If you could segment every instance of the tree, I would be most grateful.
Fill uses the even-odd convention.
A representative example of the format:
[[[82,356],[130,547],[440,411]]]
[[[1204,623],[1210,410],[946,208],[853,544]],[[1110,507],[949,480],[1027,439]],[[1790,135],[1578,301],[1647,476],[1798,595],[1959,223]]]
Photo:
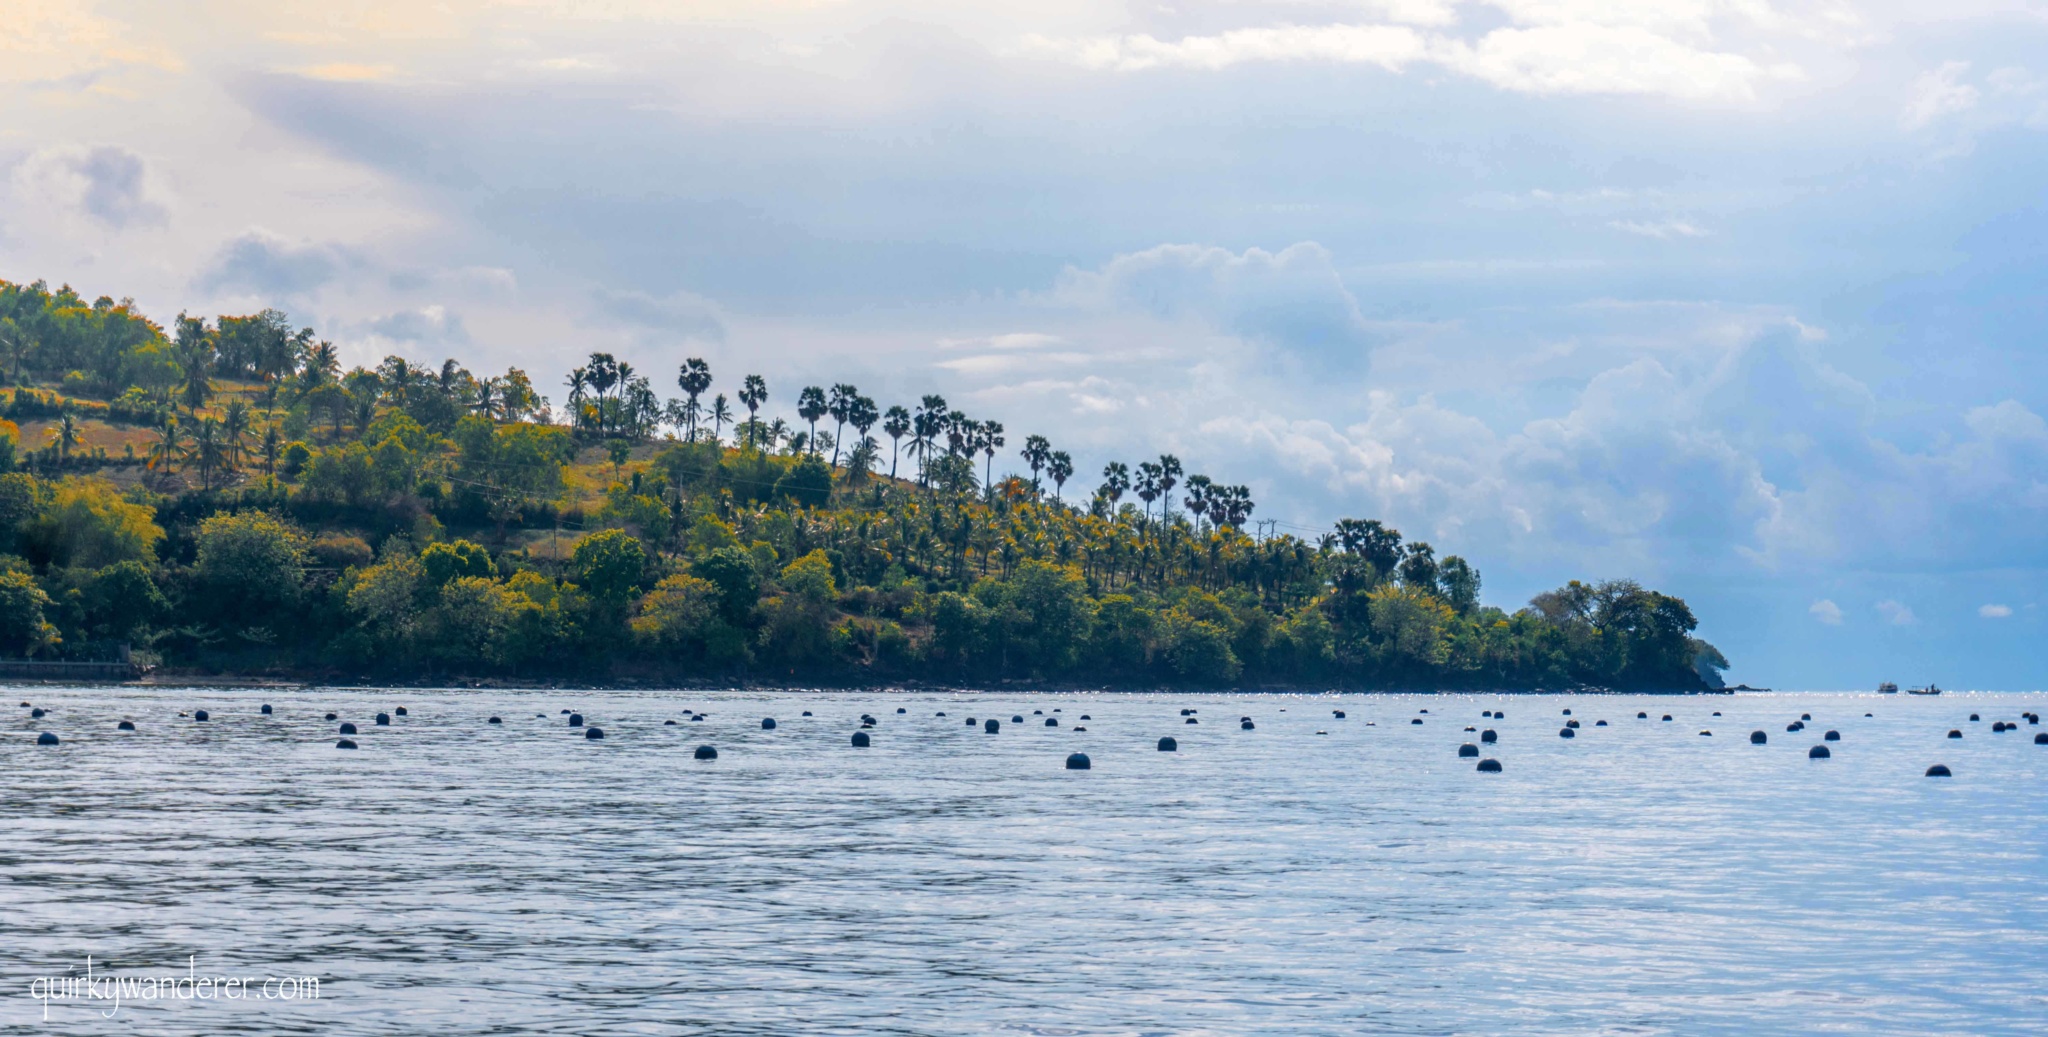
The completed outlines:
[[[810,439],[816,440],[816,422],[828,413],[829,409],[824,389],[816,386],[808,386],[799,391],[798,413],[809,425]]]
[[[463,577],[495,578],[496,570],[488,551],[481,546],[466,540],[431,544],[420,553],[420,562],[426,583],[434,587],[440,587],[455,579]]]
[[[715,399],[710,415],[714,424],[714,441],[719,441],[722,434],[722,427],[733,421],[733,414],[730,409],[726,397],[720,393]]]
[[[1050,463],[1051,451],[1049,441],[1042,436],[1033,434],[1027,437],[1020,453],[1031,471],[1034,490],[1038,487],[1039,473]]]
[[[48,488],[47,499],[38,506],[34,517],[23,523],[18,534],[25,552],[35,559],[59,566],[95,569],[125,561],[154,562],[156,546],[166,535],[156,522],[154,509],[125,499],[117,487],[103,479],[74,477],[63,480]]]
[[[1059,499],[1065,482],[1074,474],[1073,459],[1064,451],[1055,451],[1049,457],[1047,463],[1048,474],[1055,481],[1055,500]]]
[[[0,572],[0,650],[26,657],[61,643],[58,629],[46,619],[46,612],[53,602],[28,573],[16,570]]]
[[[768,393],[764,380],[760,375],[750,374],[745,377],[743,387],[740,393],[740,401],[748,409],[749,437],[750,445],[758,446],[752,430],[756,427],[758,410],[767,401]]]
[[[1450,555],[1441,560],[1439,580],[1446,600],[1460,615],[1468,615],[1477,607],[1481,583],[1480,572],[1460,556]]]
[[[1131,486],[1131,478],[1128,466],[1121,462],[1109,462],[1103,470],[1103,481],[1098,491],[1098,496],[1106,502],[1112,510]]]
[[[74,415],[68,407],[59,416],[58,420],[49,433],[52,443],[58,447],[61,464],[68,461],[71,449],[81,442],[80,430]]]
[[[591,534],[578,543],[572,555],[572,567],[577,576],[577,582],[596,599],[613,606],[622,605],[643,577],[649,559],[640,541],[620,530],[610,529]]]
[[[1005,445],[1004,426],[998,421],[991,420],[980,423],[977,431],[976,444],[985,454],[984,488],[992,488],[992,461],[995,453]]]
[[[949,415],[947,403],[943,397],[935,394],[924,396],[913,420],[913,434],[912,449],[918,458],[920,466],[920,484],[929,485],[928,472],[931,452],[936,448],[936,438],[946,431]]]
[[[892,405],[885,414],[882,423],[883,431],[892,439],[892,459],[890,477],[893,481],[897,475],[897,460],[900,455],[900,442],[902,437],[912,430],[912,422],[910,412],[900,405]]]
[[[275,614],[297,605],[302,583],[308,539],[294,525],[269,512],[253,511],[237,513],[217,513],[202,521],[197,534],[194,573],[197,586],[209,593],[212,607],[226,615],[267,625]]]
[[[631,444],[626,440],[619,438],[614,438],[607,441],[606,446],[607,456],[614,467],[615,475],[620,471],[624,463],[630,458],[631,450]]]
[[[730,623],[743,623],[758,600],[760,587],[759,572],[753,558],[736,545],[714,549],[690,565],[692,574],[710,582],[718,590],[720,611]]]
[[[838,467],[839,461],[838,442],[843,436],[844,426],[853,415],[860,398],[857,387],[846,383],[837,383],[832,387],[827,412],[835,419],[833,467]]]
[[[249,433],[251,425],[250,412],[246,403],[240,399],[234,399],[228,403],[221,420],[221,432],[226,442],[227,462],[230,469],[239,468],[244,441]]]
[[[695,441],[696,428],[700,412],[700,396],[711,387],[713,379],[708,363],[700,358],[691,357],[685,360],[679,372],[678,384],[687,398],[684,410],[688,428],[686,442]]]

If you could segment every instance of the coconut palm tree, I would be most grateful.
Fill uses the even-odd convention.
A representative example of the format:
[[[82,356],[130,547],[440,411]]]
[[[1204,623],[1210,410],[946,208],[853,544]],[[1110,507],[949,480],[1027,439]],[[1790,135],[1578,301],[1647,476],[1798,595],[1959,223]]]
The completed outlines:
[[[856,387],[846,383],[838,383],[832,387],[827,412],[835,419],[833,467],[838,467],[839,459],[837,442],[843,437],[843,429],[861,398]]]
[[[227,461],[227,448],[220,422],[210,417],[201,417],[195,427],[192,444],[187,450],[187,456],[199,469],[202,489],[210,489],[212,474],[224,467]]]
[[[57,421],[48,432],[50,442],[58,448],[60,465],[67,462],[72,448],[80,443],[82,438],[76,419],[68,407],[60,413]]]
[[[221,430],[226,441],[226,448],[230,467],[239,468],[244,440],[250,431],[250,412],[246,403],[239,398],[230,401],[224,412],[221,424]]]
[[[715,399],[710,409],[710,417],[714,424],[714,444],[721,441],[723,425],[732,422],[733,414],[728,404],[727,398],[722,394],[718,394]]]
[[[177,418],[166,414],[157,429],[157,441],[151,445],[146,458],[146,467],[152,471],[161,470],[168,474],[173,470],[176,461],[182,454],[182,434]]]

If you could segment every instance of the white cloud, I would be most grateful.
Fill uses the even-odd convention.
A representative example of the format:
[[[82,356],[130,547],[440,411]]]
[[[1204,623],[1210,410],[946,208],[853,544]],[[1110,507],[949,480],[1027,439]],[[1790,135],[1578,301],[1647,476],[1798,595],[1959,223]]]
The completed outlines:
[[[1166,67],[1217,70],[1254,62],[1324,62],[1374,65],[1393,71],[1425,58],[1427,47],[1424,36],[1408,27],[1381,25],[1343,25],[1309,26],[1286,25],[1233,30],[1213,36],[1192,36],[1165,42],[1146,34],[1063,41],[1034,35],[1025,39],[1026,51],[1067,59],[1088,67],[1127,72]]]
[[[1917,619],[1912,610],[1897,600],[1887,599],[1877,603],[1875,609],[1886,623],[1896,626],[1906,626],[1915,624]]]
[[[1610,227],[1632,234],[1664,240],[1676,238],[1696,238],[1708,236],[1708,232],[1688,222],[1680,220],[1646,221],[1616,220],[1608,222]]]
[[[1808,611],[1822,624],[1832,626],[1842,626],[1844,616],[1842,609],[1833,601],[1829,599],[1818,599],[1810,605]]]
[[[261,296],[284,297],[300,296],[327,284],[356,262],[347,248],[325,243],[292,240],[258,227],[226,242],[197,283],[208,290],[242,291]]]
[[[2013,609],[2009,606],[2001,604],[1984,604],[1977,609],[1980,617],[1993,619],[2008,618],[2013,614]]]
[[[1899,117],[1900,125],[1909,131],[1922,129],[1944,117],[1968,111],[1978,104],[1980,94],[1977,88],[1960,80],[1970,67],[1967,61],[1950,61],[1917,77],[1909,87],[1911,94]]]

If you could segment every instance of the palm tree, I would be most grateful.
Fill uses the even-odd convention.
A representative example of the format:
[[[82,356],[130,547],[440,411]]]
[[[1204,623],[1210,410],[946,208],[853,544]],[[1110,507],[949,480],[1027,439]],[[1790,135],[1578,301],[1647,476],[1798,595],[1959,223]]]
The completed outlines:
[[[60,465],[68,461],[71,448],[79,444],[82,438],[75,418],[67,406],[60,414],[58,421],[49,431],[50,441],[58,448]]]
[[[733,414],[729,407],[727,399],[723,394],[718,394],[710,410],[710,416],[714,424],[714,443],[719,442],[721,438],[723,425],[733,420]]]
[[[1130,489],[1131,483],[1129,468],[1123,462],[1109,462],[1103,470],[1104,481],[1098,491],[1098,495],[1107,501],[1112,512],[1124,493]]]
[[[924,396],[913,421],[913,433],[912,451],[917,455],[920,466],[920,484],[928,484],[928,471],[931,452],[935,449],[937,437],[945,431],[949,414],[947,402],[942,396],[934,394]]]
[[[30,347],[29,337],[14,318],[0,318],[0,352],[4,352],[11,363],[13,371],[13,381],[18,385],[20,381],[22,363]]]
[[[226,464],[227,449],[220,422],[210,417],[202,417],[198,421],[194,434],[192,445],[187,451],[187,457],[197,465],[200,473],[202,489],[210,489],[212,473]]]
[[[827,410],[837,423],[834,433],[834,447],[833,466],[837,468],[839,461],[838,441],[843,437],[844,426],[852,416],[857,405],[861,398],[856,387],[845,382],[833,385]]]
[[[891,405],[882,420],[882,429],[892,440],[892,460],[890,478],[894,480],[897,474],[897,460],[900,453],[900,439],[912,430],[911,416],[908,410],[900,405]]]
[[[808,422],[810,431],[810,439],[814,441],[816,437],[816,424],[818,419],[826,415],[829,409],[825,392],[821,387],[810,386],[802,389],[799,394],[798,409],[799,416]]]
[[[1027,437],[1020,454],[1031,470],[1034,490],[1038,487],[1039,471],[1049,463],[1051,452],[1049,441],[1045,437],[1033,434]]]
[[[678,384],[688,399],[683,411],[688,425],[687,441],[694,441],[700,409],[699,396],[712,385],[712,376],[707,362],[700,358],[688,358],[680,368]]]
[[[1162,472],[1161,466],[1153,462],[1141,462],[1138,467],[1138,476],[1134,484],[1135,491],[1145,504],[1145,516],[1149,520],[1151,503],[1159,497]]]
[[[231,467],[239,467],[244,440],[250,430],[250,420],[249,409],[243,400],[235,399],[230,401],[224,413],[222,424],[222,431],[226,439],[226,447]]]
[[[267,422],[262,442],[262,450],[267,474],[275,475],[276,464],[283,447],[280,427],[274,422]]]
[[[177,418],[166,414],[158,427],[158,439],[151,447],[147,455],[146,466],[153,471],[160,468],[167,473],[171,472],[182,451],[181,442],[181,431]]]
[[[1055,482],[1055,499],[1059,500],[1063,484],[1075,473],[1071,456],[1066,451],[1055,451],[1048,460],[1048,474]]]
[[[856,395],[849,405],[846,420],[855,427],[859,439],[867,440],[869,431],[880,419],[880,413],[875,402],[871,398]],[[835,465],[837,457],[835,446]]]
[[[1005,446],[1004,427],[1000,421],[990,420],[979,424],[976,442],[985,455],[984,489],[992,490],[991,475],[993,458],[997,450]]]
[[[751,445],[757,437],[755,430],[757,413],[768,397],[765,381],[760,375],[750,374],[745,377],[739,397],[742,404],[747,407],[749,413],[748,436]]]
[[[1159,473],[1158,481],[1163,502],[1162,507],[1162,520],[1170,512],[1172,504],[1171,493],[1183,471],[1181,463],[1173,454],[1163,454],[1159,459],[1158,465]]]

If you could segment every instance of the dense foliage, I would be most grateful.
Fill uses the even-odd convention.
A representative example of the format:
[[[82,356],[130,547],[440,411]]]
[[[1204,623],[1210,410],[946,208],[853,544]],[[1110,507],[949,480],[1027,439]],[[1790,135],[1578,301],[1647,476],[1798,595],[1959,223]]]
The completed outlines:
[[[1175,457],[1106,466],[1097,489],[1069,498],[1073,461],[1039,435],[1023,440],[1017,474],[997,474],[1008,443],[1001,423],[971,419],[936,396],[884,410],[850,384],[799,390],[795,424],[772,414],[767,379],[747,374],[732,402],[695,357],[678,366],[678,397],[662,401],[647,375],[603,353],[571,372],[560,413],[516,367],[497,377],[390,357],[376,368],[342,371],[335,348],[274,312],[154,324],[125,303],[0,281],[0,413],[0,652],[49,658],[102,658],[128,645],[167,665],[215,670],[400,678],[890,681],[1518,688],[1592,686],[1683,689],[1717,685],[1722,656],[1698,638],[1686,603],[1626,581],[1567,585],[1512,613],[1481,603],[1479,570],[1373,520],[1344,519],[1315,540],[1259,529],[1250,490],[1186,472]]]

